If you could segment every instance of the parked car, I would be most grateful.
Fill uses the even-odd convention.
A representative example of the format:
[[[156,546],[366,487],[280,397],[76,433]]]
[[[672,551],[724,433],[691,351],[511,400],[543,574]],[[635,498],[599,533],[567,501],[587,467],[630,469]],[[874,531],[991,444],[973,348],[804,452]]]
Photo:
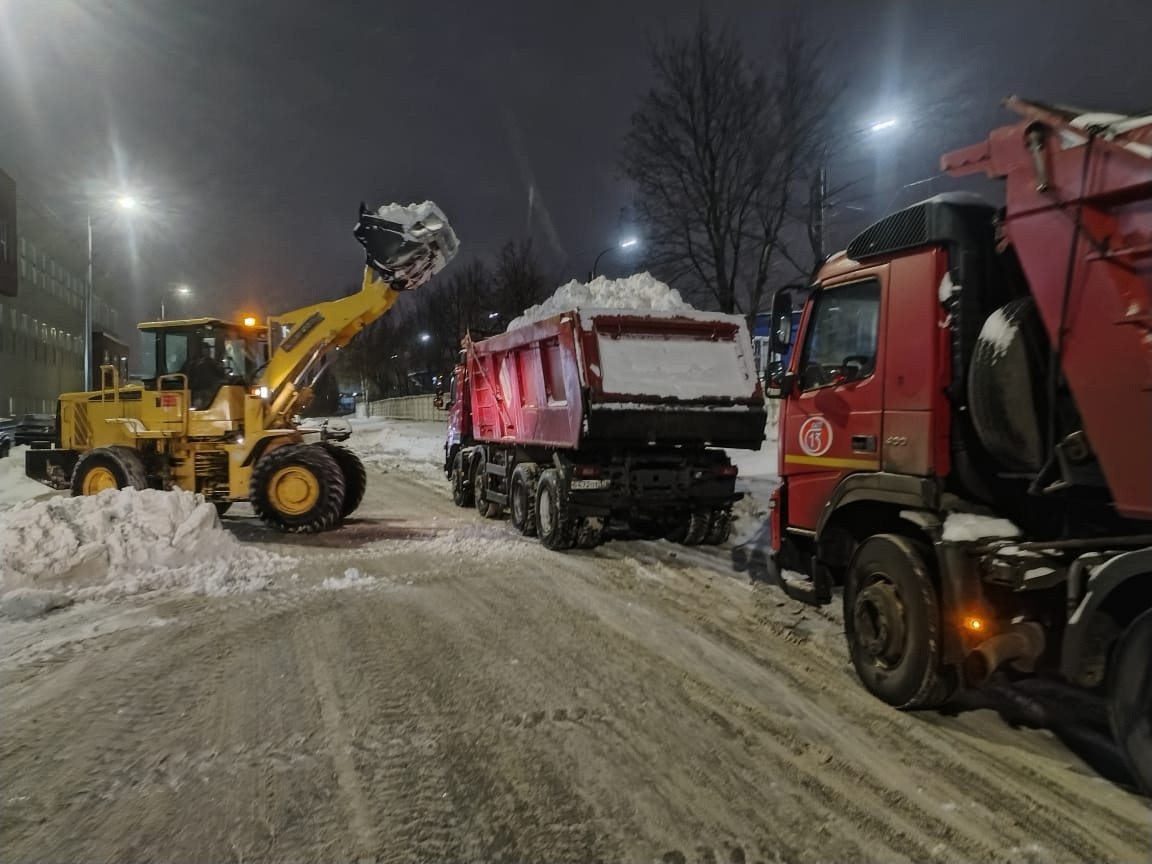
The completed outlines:
[[[0,418],[0,458],[7,457],[14,443],[14,436],[16,424],[15,420],[11,418]]]
[[[14,431],[14,443],[18,445],[55,441],[57,434],[56,416],[50,414],[25,414],[16,425]]]

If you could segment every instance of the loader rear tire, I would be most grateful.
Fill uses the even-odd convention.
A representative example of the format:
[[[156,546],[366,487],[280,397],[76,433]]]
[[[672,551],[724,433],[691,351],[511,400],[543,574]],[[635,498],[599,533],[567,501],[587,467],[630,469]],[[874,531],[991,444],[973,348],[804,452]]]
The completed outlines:
[[[562,551],[571,549],[576,539],[577,524],[570,514],[560,472],[553,467],[543,471],[536,486],[536,512],[537,534],[542,545],[551,550]]]
[[[367,476],[365,466],[356,453],[346,448],[328,442],[324,442],[319,445],[332,456],[340,467],[344,477],[345,485],[344,502],[341,512],[341,517],[345,518],[351,515],[361,504],[366,490]]]
[[[71,480],[71,492],[73,496],[93,495],[105,490],[130,488],[147,489],[147,475],[142,461],[135,450],[122,446],[94,448],[81,456],[74,469]]]
[[[332,528],[340,521],[345,497],[345,477],[339,463],[325,448],[315,445],[298,444],[279,447],[258,460],[252,473],[249,491],[250,500],[257,515],[269,526],[288,533],[314,533]]]

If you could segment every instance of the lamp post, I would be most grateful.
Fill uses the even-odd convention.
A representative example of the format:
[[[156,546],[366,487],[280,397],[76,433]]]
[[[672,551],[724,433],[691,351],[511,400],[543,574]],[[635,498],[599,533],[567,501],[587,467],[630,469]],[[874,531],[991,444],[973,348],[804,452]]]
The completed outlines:
[[[191,293],[191,289],[188,285],[182,284],[170,289],[161,294],[160,312],[160,321],[166,320],[165,307],[165,299],[169,293],[179,297],[188,297]]]
[[[86,216],[87,238],[87,262],[86,285],[84,301],[84,359],[83,364],[85,389],[92,387],[93,315],[93,230],[92,199],[89,198]],[[120,194],[111,200],[112,205],[122,212],[135,211],[139,206],[139,200],[130,194]]]
[[[595,279],[598,265],[602,257],[608,253],[617,250],[630,248],[638,245],[638,239],[634,237],[630,237],[620,242],[601,251],[596,257],[589,275],[589,281]]]

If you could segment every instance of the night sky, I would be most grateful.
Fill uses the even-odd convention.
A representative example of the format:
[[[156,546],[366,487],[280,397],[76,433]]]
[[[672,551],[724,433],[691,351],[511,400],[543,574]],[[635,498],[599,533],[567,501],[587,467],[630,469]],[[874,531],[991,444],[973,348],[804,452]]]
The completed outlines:
[[[126,255],[131,241],[140,254],[136,281],[121,300],[133,318],[152,306],[159,288],[187,281],[198,294],[193,313],[231,316],[243,305],[269,312],[333,294],[357,279],[363,255],[350,234],[359,202],[436,200],[449,215],[463,243],[462,254],[491,255],[506,239],[531,233],[542,260],[557,279],[585,272],[594,253],[617,237],[619,216],[630,195],[616,168],[616,154],[638,95],[650,84],[646,45],[665,28],[688,29],[701,8],[696,0],[398,2],[358,0],[0,0],[0,166],[15,176],[23,194],[80,225],[86,197],[128,188],[149,206],[129,227],[108,216],[98,224],[105,256]],[[1008,93],[1108,110],[1152,109],[1152,3],[1142,0],[970,2],[727,2],[707,4],[716,19],[733,22],[753,58],[768,61],[782,14],[806,6],[813,29],[833,41],[828,75],[845,84],[841,126],[850,130],[890,115],[906,120],[885,142],[865,141],[865,148],[882,147],[888,172],[870,188],[856,187],[844,213],[867,219],[940,189],[940,183],[900,190],[900,185],[933,175],[939,149],[973,143],[998,119],[997,102]],[[831,172],[842,179],[879,154],[865,149],[844,155]],[[529,221],[528,178],[544,204]],[[619,257],[604,269],[618,274],[628,267]]]

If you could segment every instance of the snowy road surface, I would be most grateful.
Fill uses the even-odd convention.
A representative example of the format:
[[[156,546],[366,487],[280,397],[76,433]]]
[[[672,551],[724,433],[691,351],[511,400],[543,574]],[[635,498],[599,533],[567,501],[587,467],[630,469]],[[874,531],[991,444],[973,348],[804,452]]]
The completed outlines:
[[[455,507],[435,470],[402,468],[394,452],[434,455],[434,448],[407,431],[371,453],[369,495],[354,521],[332,534],[289,539],[263,529],[244,507],[224,523],[241,541],[297,560],[265,590],[217,597],[161,592],[85,602],[36,620],[0,623],[0,766],[3,772],[0,861],[621,861],[660,862],[887,861],[1148,861],[1150,806],[1117,780],[1113,750],[1098,729],[1098,705],[1033,689],[969,704],[951,713],[900,714],[863,693],[846,662],[837,611],[802,608],[730,569],[729,550],[680,549],[662,542],[616,541],[592,552],[552,553],[514,536],[508,526]]]

